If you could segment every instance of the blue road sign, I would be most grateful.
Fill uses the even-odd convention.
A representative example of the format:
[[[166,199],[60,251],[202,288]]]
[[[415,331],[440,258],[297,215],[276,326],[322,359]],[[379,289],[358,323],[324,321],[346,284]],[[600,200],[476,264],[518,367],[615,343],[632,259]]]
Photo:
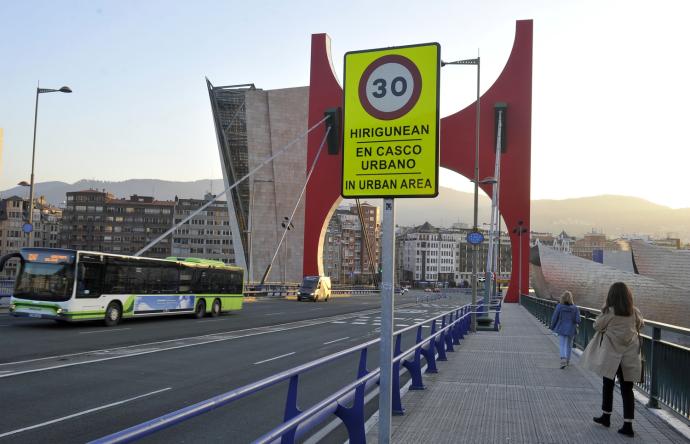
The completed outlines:
[[[476,245],[481,244],[484,240],[484,236],[481,232],[477,231],[472,231],[467,234],[467,235],[466,239],[469,244]]]
[[[32,224],[28,223],[24,223],[22,227],[22,231],[25,233],[30,233],[33,231],[33,227]]]

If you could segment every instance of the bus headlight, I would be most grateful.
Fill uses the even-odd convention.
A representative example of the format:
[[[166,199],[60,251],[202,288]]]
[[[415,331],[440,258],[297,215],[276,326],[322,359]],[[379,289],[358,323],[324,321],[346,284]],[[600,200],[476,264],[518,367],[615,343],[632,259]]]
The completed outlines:
[[[65,311],[61,308],[59,308],[56,310],[56,314],[59,315],[63,314],[64,312]]]
[[[11,304],[9,307],[9,311],[12,312],[14,312],[16,310],[16,306],[15,304]]]

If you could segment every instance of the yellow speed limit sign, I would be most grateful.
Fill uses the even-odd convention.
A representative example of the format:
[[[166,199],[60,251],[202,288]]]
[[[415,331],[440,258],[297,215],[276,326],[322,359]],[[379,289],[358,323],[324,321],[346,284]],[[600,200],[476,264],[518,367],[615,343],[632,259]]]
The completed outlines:
[[[440,44],[434,43],[417,45],[350,52],[345,54],[343,139],[343,172],[341,193],[344,198],[367,197],[435,197],[438,193],[438,160]]]

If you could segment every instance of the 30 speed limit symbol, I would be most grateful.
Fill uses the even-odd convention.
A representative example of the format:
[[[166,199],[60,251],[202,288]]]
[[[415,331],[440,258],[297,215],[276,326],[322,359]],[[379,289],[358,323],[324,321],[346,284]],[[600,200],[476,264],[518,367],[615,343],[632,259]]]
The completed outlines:
[[[343,131],[343,171],[341,195],[346,198],[359,197],[435,197],[438,193],[438,147],[440,46],[436,43],[348,52],[345,56]]]
[[[359,99],[364,109],[372,116],[382,120],[391,120],[401,117],[411,110],[418,101],[422,87],[421,75],[416,65],[409,59],[403,56],[394,54],[381,57],[370,64],[364,72],[359,82]]]

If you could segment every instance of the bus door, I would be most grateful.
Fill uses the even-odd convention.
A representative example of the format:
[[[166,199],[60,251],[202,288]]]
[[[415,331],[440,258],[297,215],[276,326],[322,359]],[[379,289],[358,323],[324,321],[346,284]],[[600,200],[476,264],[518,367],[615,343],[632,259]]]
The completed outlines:
[[[103,309],[103,304],[100,300],[103,290],[105,267],[102,256],[90,254],[80,254],[77,269],[77,279],[76,298],[81,301],[80,309],[86,311],[94,311]]]

